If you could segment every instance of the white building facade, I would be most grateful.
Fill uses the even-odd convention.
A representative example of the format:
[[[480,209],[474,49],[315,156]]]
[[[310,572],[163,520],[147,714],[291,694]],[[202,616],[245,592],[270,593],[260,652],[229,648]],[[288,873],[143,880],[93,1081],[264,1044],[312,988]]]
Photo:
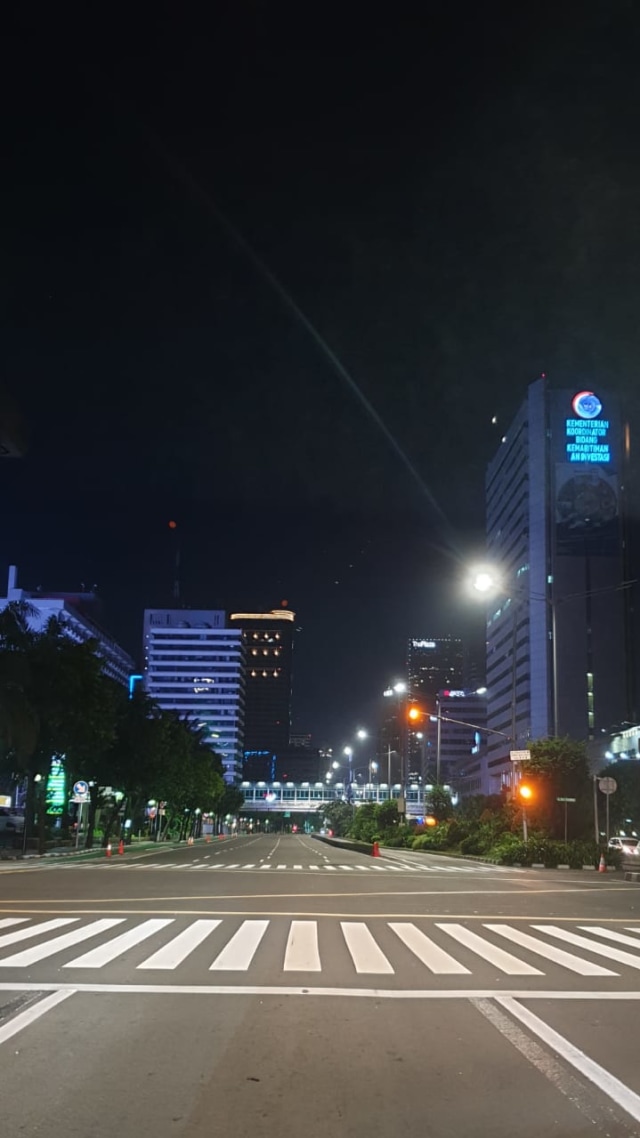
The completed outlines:
[[[28,623],[33,632],[43,632],[51,618],[55,617],[62,622],[70,638],[81,643],[91,639],[97,642],[97,651],[103,662],[104,673],[112,679],[127,687],[135,670],[134,661],[123,648],[79,607],[85,599],[90,603],[94,598],[92,594],[47,594],[40,591],[25,590],[17,586],[17,567],[9,566],[7,596],[0,599],[0,612],[10,603],[23,602],[29,606]]]
[[[162,708],[186,717],[201,727],[210,746],[222,759],[225,781],[230,784],[239,784],[242,778],[244,742],[244,648],[241,629],[227,628],[225,611],[215,610],[149,609],[144,613],[144,674],[146,692]]]

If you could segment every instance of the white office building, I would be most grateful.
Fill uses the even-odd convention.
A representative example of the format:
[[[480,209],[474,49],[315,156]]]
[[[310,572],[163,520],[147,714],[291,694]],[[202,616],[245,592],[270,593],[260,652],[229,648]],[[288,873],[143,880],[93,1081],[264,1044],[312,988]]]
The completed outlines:
[[[103,662],[103,669],[106,675],[125,686],[129,684],[131,675],[136,671],[133,659],[121,648],[119,644],[94,621],[89,614],[99,601],[93,592],[65,593],[50,593],[39,590],[26,590],[17,586],[17,566],[9,566],[7,596],[0,599],[0,612],[10,603],[23,602],[28,606],[28,624],[35,633],[44,631],[50,619],[55,617],[62,622],[69,637],[81,643],[93,638],[98,644],[97,651]]]
[[[225,781],[234,784],[241,782],[244,744],[244,649],[241,628],[226,628],[226,613],[218,610],[150,609],[144,613],[144,669],[146,690],[159,706],[185,716],[203,728],[213,750],[222,757]]]

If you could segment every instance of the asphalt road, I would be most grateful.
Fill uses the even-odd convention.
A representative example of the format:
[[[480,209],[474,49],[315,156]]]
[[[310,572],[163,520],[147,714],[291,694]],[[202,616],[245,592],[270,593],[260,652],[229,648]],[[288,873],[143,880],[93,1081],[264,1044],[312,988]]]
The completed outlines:
[[[202,1138],[220,1134],[384,1138],[409,1127],[433,1138],[520,1138],[640,1135],[640,1067],[636,1026],[640,995],[640,889],[615,873],[507,869],[394,850],[378,859],[335,848],[305,836],[246,837],[88,862],[4,863],[0,869],[0,1086],[3,1135],[42,1134],[49,1138]]]

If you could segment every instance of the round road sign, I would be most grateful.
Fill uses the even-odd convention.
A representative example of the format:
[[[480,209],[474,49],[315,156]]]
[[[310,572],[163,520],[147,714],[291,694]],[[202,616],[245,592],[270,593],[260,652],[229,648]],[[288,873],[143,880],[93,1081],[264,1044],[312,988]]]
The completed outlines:
[[[79,780],[74,783],[73,790],[74,795],[79,796],[88,795],[89,791],[89,787],[87,782],[83,780]]]
[[[613,793],[617,790],[617,783],[615,779],[611,777],[605,777],[600,779],[598,784],[600,791],[606,795],[609,795]]]

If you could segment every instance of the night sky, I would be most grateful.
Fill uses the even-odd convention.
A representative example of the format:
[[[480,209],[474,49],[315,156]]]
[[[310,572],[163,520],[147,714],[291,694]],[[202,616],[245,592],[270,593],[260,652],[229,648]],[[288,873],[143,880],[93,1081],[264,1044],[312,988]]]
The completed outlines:
[[[383,21],[318,8],[307,13],[264,5],[218,6],[205,24],[176,6],[158,6],[151,22],[62,23],[25,14],[2,45],[2,291],[4,383],[23,408],[31,440],[24,460],[3,463],[1,574],[16,561],[24,587],[72,588],[97,584],[106,606],[106,624],[129,650],[139,656],[143,608],[172,600],[172,517],[182,541],[182,598],[191,607],[271,607],[286,599],[299,616],[293,726],[335,746],[372,719],[378,693],[403,665],[407,636],[479,633],[479,617],[459,593],[464,563],[482,547],[484,469],[529,383],[544,371],[554,386],[594,385],[618,391],[633,421],[639,420],[640,300],[640,9],[630,0],[549,6],[429,6],[411,22],[391,7]],[[298,315],[301,311],[356,383],[360,399]]]

